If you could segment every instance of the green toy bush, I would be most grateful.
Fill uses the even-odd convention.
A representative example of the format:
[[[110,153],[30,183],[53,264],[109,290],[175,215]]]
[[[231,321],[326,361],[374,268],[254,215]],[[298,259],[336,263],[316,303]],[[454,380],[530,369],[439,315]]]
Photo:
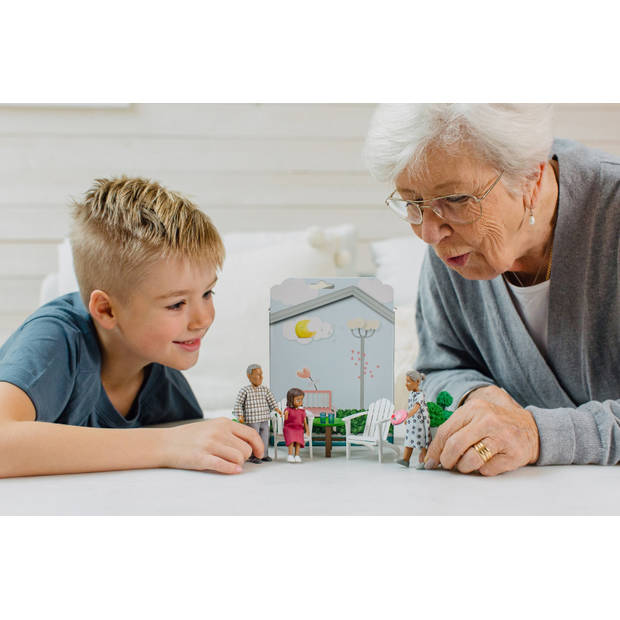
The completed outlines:
[[[363,415],[351,420],[351,430],[352,434],[359,434],[363,433],[366,421],[366,415]],[[335,412],[337,418],[341,419],[347,416],[364,411],[364,409],[339,409]],[[324,435],[324,429],[317,426],[313,428],[313,436],[317,434]],[[393,426],[390,425],[389,433],[393,433]],[[334,432],[339,433],[344,431],[339,429]]]
[[[447,407],[451,405],[453,401],[453,398],[447,391],[443,391],[438,394],[436,402],[428,402],[427,405],[429,413],[431,427],[438,427],[448,419],[453,412],[448,410]]]

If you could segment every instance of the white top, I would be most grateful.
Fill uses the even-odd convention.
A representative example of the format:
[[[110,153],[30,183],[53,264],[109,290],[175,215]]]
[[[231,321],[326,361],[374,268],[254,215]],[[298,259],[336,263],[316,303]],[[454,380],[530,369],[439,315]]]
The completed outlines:
[[[538,347],[543,356],[547,355],[548,332],[548,322],[549,300],[550,280],[532,286],[526,287],[520,287],[507,282],[512,297],[518,312],[532,338]]]

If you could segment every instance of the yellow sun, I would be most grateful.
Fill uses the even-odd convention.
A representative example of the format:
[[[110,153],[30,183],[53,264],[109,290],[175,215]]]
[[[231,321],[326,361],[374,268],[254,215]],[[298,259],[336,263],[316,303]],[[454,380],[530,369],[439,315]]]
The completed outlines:
[[[311,319],[305,319],[297,322],[295,326],[295,332],[298,338],[310,338],[316,334],[315,330],[314,332],[309,331],[307,327]]]

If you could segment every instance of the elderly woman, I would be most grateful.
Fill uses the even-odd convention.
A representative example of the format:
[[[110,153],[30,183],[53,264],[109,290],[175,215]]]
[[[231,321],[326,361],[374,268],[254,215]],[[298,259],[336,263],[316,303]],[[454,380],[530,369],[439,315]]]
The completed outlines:
[[[425,466],[494,475],[529,464],[614,464],[620,462],[620,160],[568,140],[552,140],[550,106],[494,104],[400,104],[379,106],[372,122],[366,144],[366,159],[375,178],[392,181],[395,189],[386,201],[389,208],[409,223],[414,233],[430,246],[422,268],[417,304],[417,324],[420,346],[416,367],[427,374],[426,389],[431,398],[444,388],[454,395],[459,408],[439,429],[428,450]]]

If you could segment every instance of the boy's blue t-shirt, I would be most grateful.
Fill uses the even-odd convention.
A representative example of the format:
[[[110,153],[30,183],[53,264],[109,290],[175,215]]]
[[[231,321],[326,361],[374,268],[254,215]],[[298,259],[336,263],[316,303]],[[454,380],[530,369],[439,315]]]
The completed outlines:
[[[126,416],[121,415],[108,399],[101,381],[101,354],[95,328],[91,318],[84,306],[78,293],[70,293],[44,305],[28,318],[0,349],[0,381],[8,382],[22,389],[31,399],[35,407],[37,421],[62,423],[80,426],[126,428],[203,417],[200,407],[187,381],[180,371],[153,362],[146,367],[143,384]]]

